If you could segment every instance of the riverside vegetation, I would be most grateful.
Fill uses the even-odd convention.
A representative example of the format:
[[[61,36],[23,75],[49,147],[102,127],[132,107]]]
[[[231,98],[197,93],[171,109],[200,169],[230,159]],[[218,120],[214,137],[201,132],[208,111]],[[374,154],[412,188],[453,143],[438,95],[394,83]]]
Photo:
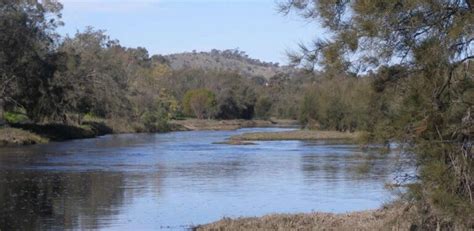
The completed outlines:
[[[233,219],[227,218],[211,224],[194,227],[194,230],[286,230],[342,230],[346,231],[353,230],[410,230],[413,220],[410,216],[415,214],[412,208],[404,204],[398,202],[385,206],[383,208],[373,211],[366,211],[341,214],[336,214],[315,212],[306,214],[277,214],[269,215],[259,218],[247,218]]]
[[[0,0],[0,112],[2,124],[0,143],[18,143],[13,137],[31,137],[19,143],[41,143],[45,141],[34,132],[53,140],[94,136],[114,132],[157,132],[177,129],[175,122],[187,117],[203,119],[268,119],[272,117],[299,120],[306,129],[339,131],[343,134],[358,132],[360,142],[388,144],[392,140],[403,144],[402,152],[412,156],[419,170],[405,177],[408,189],[401,199],[415,208],[416,214],[411,226],[420,229],[474,229],[474,159],[472,149],[474,91],[472,54],[474,27],[473,1],[469,0],[429,0],[397,1],[385,0],[327,1],[289,0],[279,4],[282,14],[293,12],[310,21],[317,20],[332,34],[331,38],[301,45],[301,51],[288,54],[294,66],[284,67],[251,59],[242,52],[237,50],[186,53],[172,56],[149,55],[145,48],[128,48],[108,37],[104,31],[91,28],[78,32],[72,37],[60,37],[55,30],[61,25],[61,4],[55,1]],[[200,60],[213,60],[216,68],[195,64]],[[301,132],[311,136],[311,132]]]

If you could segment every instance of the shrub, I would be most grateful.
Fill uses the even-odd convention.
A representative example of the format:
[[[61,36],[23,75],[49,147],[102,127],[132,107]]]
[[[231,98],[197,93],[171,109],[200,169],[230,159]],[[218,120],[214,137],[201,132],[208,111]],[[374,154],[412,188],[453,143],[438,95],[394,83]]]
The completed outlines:
[[[4,114],[4,118],[6,122],[11,124],[16,123],[20,123],[25,122],[29,120],[28,116],[24,115],[26,114],[15,112],[5,112]]]
[[[195,90],[190,90],[186,93],[184,97],[183,102],[184,113],[189,116],[193,116],[199,119],[211,118],[215,114],[216,108],[216,98],[214,93],[209,90],[205,89],[193,89]]]
[[[257,101],[255,107],[255,112],[257,117],[263,119],[267,119],[269,118],[271,114],[272,102],[268,97],[260,97]]]

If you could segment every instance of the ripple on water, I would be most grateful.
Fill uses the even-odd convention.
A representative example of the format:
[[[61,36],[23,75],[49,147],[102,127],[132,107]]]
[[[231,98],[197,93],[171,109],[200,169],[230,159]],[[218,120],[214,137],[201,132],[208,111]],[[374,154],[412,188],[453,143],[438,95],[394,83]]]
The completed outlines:
[[[382,186],[391,176],[387,166],[391,156],[372,158],[368,161],[362,157],[368,155],[351,144],[316,141],[257,141],[257,145],[247,146],[215,144],[231,136],[247,132],[273,131],[286,130],[279,128],[247,128],[235,131],[212,131],[178,132],[163,134],[130,134],[105,136],[100,138],[22,147],[0,149],[0,230],[21,229],[133,229],[137,230],[166,228],[183,229],[192,225],[210,222],[224,217],[257,216],[269,213],[284,213],[317,211],[342,212],[375,208],[392,197]],[[361,164],[368,164],[373,167],[364,175],[354,174]]]

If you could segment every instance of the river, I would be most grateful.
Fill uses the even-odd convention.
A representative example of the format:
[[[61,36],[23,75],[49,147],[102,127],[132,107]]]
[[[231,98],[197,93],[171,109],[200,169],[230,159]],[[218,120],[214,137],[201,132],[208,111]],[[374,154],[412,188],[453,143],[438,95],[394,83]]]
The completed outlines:
[[[378,156],[374,150],[362,151],[356,145],[337,142],[311,141],[265,141],[243,146],[215,144],[231,136],[245,132],[287,130],[283,128],[247,128],[234,131],[206,131],[176,132],[161,134],[134,134],[110,135],[97,138],[20,147],[0,148],[0,230],[47,230],[70,229],[131,230],[183,230],[195,225],[215,221],[224,217],[259,216],[271,213],[293,213],[317,211],[330,212],[346,212],[377,208],[394,197],[383,185],[393,178],[389,167],[390,155]],[[365,174],[357,173],[367,165],[371,166]]]

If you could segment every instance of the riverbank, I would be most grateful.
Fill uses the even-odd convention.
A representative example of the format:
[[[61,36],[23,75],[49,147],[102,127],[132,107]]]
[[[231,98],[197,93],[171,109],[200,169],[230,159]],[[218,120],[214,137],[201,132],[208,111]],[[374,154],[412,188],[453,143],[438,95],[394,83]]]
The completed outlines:
[[[137,133],[145,132],[147,128],[125,121],[104,121],[88,121],[79,126],[77,125],[55,124],[41,124],[25,123],[9,124],[9,127],[0,128],[0,146],[37,144],[42,143],[46,143],[49,141],[60,141],[76,139],[93,138],[99,136],[110,134]],[[211,130],[234,130],[245,127],[292,126],[297,126],[297,121],[289,120],[208,120],[187,119],[183,120],[174,120],[169,122],[167,129],[159,132],[182,131]]]
[[[361,133],[357,132],[351,132],[353,133],[345,132],[330,131],[308,130],[296,130],[294,131],[272,132],[268,132],[246,133],[241,135],[233,136],[229,139],[236,141],[261,141],[284,140],[354,140],[360,137]]]
[[[48,141],[49,140],[36,134],[31,132],[26,131],[21,129],[11,128],[2,128],[4,129],[0,129],[0,146],[19,145],[25,145],[36,144],[47,143]]]
[[[253,127],[267,127],[272,126],[287,127],[291,127],[298,126],[298,122],[294,120],[278,120],[274,119],[268,120],[244,120],[240,119],[236,120],[207,120],[189,119],[184,120],[174,120],[170,121],[170,126],[176,130],[188,131],[211,130],[235,130],[240,128]]]
[[[87,122],[80,126],[60,124],[35,124],[29,123],[19,124],[10,124],[9,127],[0,128],[0,146],[9,146],[22,145],[41,144],[47,143],[50,141],[62,141],[76,139],[92,138],[103,135],[115,133],[113,132],[115,131],[105,124],[96,122]]]
[[[195,227],[194,230],[205,231],[230,230],[410,230],[412,227],[412,218],[407,217],[410,213],[410,206],[404,204],[399,203],[375,210],[356,212],[340,214],[315,212],[311,213],[291,214],[278,214],[268,215],[261,217],[239,218],[235,219],[225,218],[216,222]]]

